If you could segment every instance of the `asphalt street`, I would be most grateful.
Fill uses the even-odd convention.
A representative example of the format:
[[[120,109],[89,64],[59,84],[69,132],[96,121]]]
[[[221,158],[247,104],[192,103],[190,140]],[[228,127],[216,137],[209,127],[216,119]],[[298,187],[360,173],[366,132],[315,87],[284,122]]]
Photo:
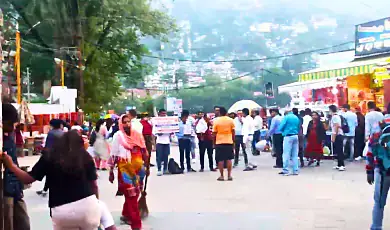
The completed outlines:
[[[334,162],[329,160],[322,163],[321,167],[303,168],[299,176],[291,176],[287,177],[278,175],[278,170],[272,168],[274,161],[269,153],[264,153],[260,156],[253,159],[260,167],[255,171],[243,172],[243,161],[233,172],[234,181],[217,182],[218,173],[209,171],[177,175],[156,176],[156,168],[152,169],[151,176],[149,180],[147,202],[151,212],[149,217],[144,223],[144,230],[239,230],[309,230],[313,229],[346,230],[368,230],[371,222],[371,212],[373,204],[373,186],[367,185],[364,169],[364,162],[348,163],[346,172],[339,172],[332,169]],[[37,181],[31,188],[25,191],[25,198],[27,202],[33,230],[37,229],[41,230],[52,229],[47,204],[47,198],[38,197],[35,192],[43,187],[43,183]],[[118,224],[123,202],[123,197],[115,197],[116,185],[108,183],[108,172],[99,172],[99,185],[101,198],[108,206]],[[20,160],[20,165],[33,165],[38,157],[25,157]],[[178,150],[176,146],[172,148],[172,155],[178,163]],[[384,229],[390,229],[390,217],[385,222]],[[198,171],[199,167],[198,162],[192,166]],[[130,229],[127,225],[118,229]]]

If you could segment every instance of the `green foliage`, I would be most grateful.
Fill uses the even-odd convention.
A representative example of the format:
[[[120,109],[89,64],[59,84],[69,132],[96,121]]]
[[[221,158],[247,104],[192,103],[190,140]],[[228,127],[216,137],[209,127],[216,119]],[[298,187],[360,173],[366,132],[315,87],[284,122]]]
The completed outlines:
[[[116,114],[122,114],[126,112],[126,107],[129,106],[135,106],[137,110],[139,113],[148,112],[149,114],[153,114],[154,103],[153,99],[149,96],[148,97],[142,98],[121,97],[116,98],[113,102],[109,103],[105,106],[102,108],[106,111],[110,110],[114,110]]]
[[[32,80],[37,90],[42,90],[42,82],[48,79],[52,80],[53,85],[59,84],[59,71],[54,71],[56,67],[53,58],[57,57],[65,60],[66,70],[66,86],[73,88],[80,88],[79,74],[80,56],[79,48],[81,49],[82,63],[86,68],[83,72],[84,84],[84,111],[89,112],[99,111],[101,106],[109,103],[121,93],[121,82],[128,86],[136,84],[141,81],[143,76],[150,72],[150,67],[142,63],[142,55],[148,53],[148,49],[139,40],[145,37],[153,37],[160,40],[167,40],[167,35],[176,30],[174,22],[166,13],[151,8],[149,0],[119,0],[113,1],[107,0],[7,0],[1,1],[0,6],[8,11],[4,13],[16,17],[23,37],[22,66],[23,70],[28,64],[31,68]],[[12,23],[16,25],[16,20]]]
[[[206,84],[198,88],[190,89],[183,89],[178,92],[173,92],[170,96],[183,99],[183,108],[190,110],[190,112],[195,113],[200,110],[207,112],[212,112],[215,105],[227,107],[227,109],[237,101],[242,100],[253,100],[262,106],[269,105],[275,105],[284,106],[290,102],[290,97],[284,94],[278,95],[277,92],[277,87],[281,85],[290,83],[294,81],[294,79],[289,73],[277,68],[261,71],[253,75],[225,83],[220,77],[211,75],[206,77]],[[267,99],[263,96],[254,97],[254,92],[265,92],[264,85],[267,82],[271,82],[274,84],[275,98],[271,99]],[[157,108],[163,107],[163,98],[160,98],[154,101]]]

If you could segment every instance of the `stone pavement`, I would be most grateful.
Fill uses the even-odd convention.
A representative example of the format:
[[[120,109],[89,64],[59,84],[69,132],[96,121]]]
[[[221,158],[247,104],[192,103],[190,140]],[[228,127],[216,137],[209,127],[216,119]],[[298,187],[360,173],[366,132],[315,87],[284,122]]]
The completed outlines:
[[[313,229],[328,230],[361,230],[368,229],[371,221],[371,211],[373,203],[373,186],[369,186],[366,182],[363,162],[357,162],[347,165],[347,172],[332,171],[333,161],[326,161],[318,168],[303,168],[299,176],[284,177],[277,175],[278,170],[272,168],[274,162],[269,153],[264,153],[259,157],[254,158],[259,165],[259,169],[251,172],[242,172],[243,165],[233,171],[234,182],[216,182],[218,174],[214,172],[195,173],[180,175],[156,176],[156,168],[152,170],[149,182],[147,200],[151,214],[144,224],[145,230],[275,230],[309,230]],[[26,191],[25,195],[31,217],[32,229],[51,229],[47,199],[39,197],[34,192],[42,188],[43,183],[35,183],[32,188]],[[108,172],[99,172],[99,183],[101,198],[109,207],[118,222],[124,198],[114,196],[116,186],[108,183]],[[20,165],[33,164],[37,158],[22,158]],[[178,162],[178,152],[177,147],[173,147],[173,155]],[[390,218],[386,218],[384,229],[390,229]],[[118,229],[131,229],[127,226],[122,226]],[[199,169],[198,163],[194,168]]]

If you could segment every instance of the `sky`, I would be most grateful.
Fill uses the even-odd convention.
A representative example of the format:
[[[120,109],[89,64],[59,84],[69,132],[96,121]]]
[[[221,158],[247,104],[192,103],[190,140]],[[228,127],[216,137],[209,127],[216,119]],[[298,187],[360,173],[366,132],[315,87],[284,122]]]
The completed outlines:
[[[189,7],[198,9],[216,10],[233,9],[241,11],[249,10],[264,9],[276,7],[280,7],[295,8],[309,11],[315,9],[321,9],[330,10],[337,14],[346,15],[352,14],[361,17],[361,20],[356,22],[356,24],[367,22],[367,20],[373,20],[386,17],[390,17],[390,11],[384,10],[390,0],[211,0],[157,0],[157,2],[162,2],[166,7],[170,8],[180,4],[182,6],[188,4]]]

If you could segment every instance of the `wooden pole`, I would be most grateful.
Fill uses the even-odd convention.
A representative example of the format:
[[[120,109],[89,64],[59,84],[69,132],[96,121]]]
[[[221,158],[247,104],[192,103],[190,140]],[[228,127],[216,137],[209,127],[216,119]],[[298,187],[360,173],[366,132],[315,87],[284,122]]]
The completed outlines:
[[[3,139],[2,118],[2,64],[3,60],[2,51],[2,44],[4,39],[3,36],[3,14],[1,8],[0,10],[0,151],[2,151],[3,147]],[[3,193],[3,165],[1,161],[0,162],[0,230],[4,230],[4,212]]]

